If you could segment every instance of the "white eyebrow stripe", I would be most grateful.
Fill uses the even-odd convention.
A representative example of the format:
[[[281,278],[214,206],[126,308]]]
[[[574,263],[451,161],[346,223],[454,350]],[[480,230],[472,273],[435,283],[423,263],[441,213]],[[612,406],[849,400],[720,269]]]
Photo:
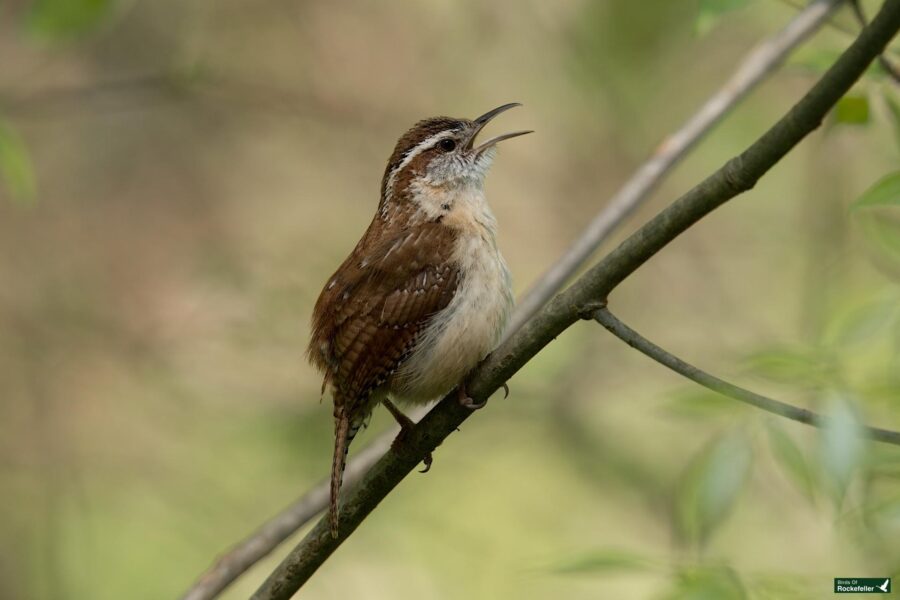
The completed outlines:
[[[392,196],[396,175],[403,170],[417,156],[427,149],[431,147],[440,140],[451,136],[458,132],[455,130],[445,130],[429,137],[424,140],[411,149],[400,163],[390,173],[387,181],[386,190],[386,196],[389,200]]]

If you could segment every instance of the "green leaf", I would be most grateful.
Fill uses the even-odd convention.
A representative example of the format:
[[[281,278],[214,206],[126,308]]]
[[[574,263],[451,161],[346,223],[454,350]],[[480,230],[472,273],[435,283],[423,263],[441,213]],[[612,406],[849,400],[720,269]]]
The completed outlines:
[[[865,406],[877,407],[893,417],[900,417],[900,327],[895,325],[893,347],[881,352],[881,358],[885,359],[876,365],[877,371],[853,387]],[[887,332],[889,336],[891,332]]]
[[[871,527],[872,533],[886,540],[895,540],[900,539],[900,497],[895,497],[886,501],[867,507],[865,516]]]
[[[70,38],[90,32],[100,25],[110,12],[115,4],[115,0],[36,0],[32,5],[26,19],[27,27],[34,33],[40,36],[53,39],[61,39]]]
[[[850,206],[854,210],[866,207],[879,206],[900,206],[900,170],[887,175],[878,181],[865,192]]]
[[[891,116],[894,128],[895,136],[899,148],[900,146],[900,103],[890,92],[884,94],[885,103]]]
[[[834,395],[827,402],[820,439],[820,459],[824,474],[837,504],[841,503],[854,474],[865,457],[866,446],[861,420],[853,403],[846,396]]]
[[[824,74],[837,60],[843,52],[843,48],[808,45],[797,50],[788,60],[788,66],[816,75]],[[877,64],[872,64],[866,69],[865,78],[880,79],[884,77],[884,71],[880,70]]]
[[[790,66],[799,68],[817,75],[821,75],[826,71],[835,63],[842,53],[842,50],[835,48],[827,48],[808,46],[804,46],[791,56],[787,62]]]
[[[704,35],[713,29],[723,15],[727,13],[743,7],[748,3],[748,0],[700,0],[699,9],[695,23],[695,30],[698,35]]]
[[[826,324],[822,337],[824,343],[839,346],[867,341],[890,330],[900,310],[900,300],[893,294],[888,297],[843,309],[834,313]]]
[[[799,383],[808,384],[814,384],[821,383],[826,377],[828,366],[823,358],[813,350],[800,347],[777,346],[753,353],[745,359],[745,365],[751,373],[774,382],[795,384]]]
[[[838,102],[833,111],[834,119],[836,123],[844,124],[859,125],[868,123],[870,113],[868,100],[865,96],[857,95],[848,95],[841,98]]]
[[[715,418],[723,416],[734,415],[740,412],[744,405],[706,388],[695,385],[692,385],[685,389],[679,390],[672,394],[670,401],[663,407],[666,413],[673,416],[691,419],[704,418]]]
[[[774,458],[808,499],[814,499],[814,478],[809,465],[802,452],[789,435],[783,431],[781,427],[771,420],[767,426],[769,444]]]
[[[889,213],[896,210],[892,207],[873,207],[857,213],[856,223],[861,227],[866,245],[874,252],[873,261],[882,273],[896,279],[900,277],[900,222],[896,222]]]
[[[869,450],[867,457],[867,472],[870,477],[883,477],[891,480],[900,481],[900,448],[878,444],[874,444]]]
[[[34,203],[36,196],[36,185],[32,165],[29,154],[25,145],[21,138],[9,124],[0,119],[0,176],[13,201],[23,205],[29,205]]]
[[[651,567],[652,561],[644,557],[625,550],[611,548],[594,550],[561,563],[553,568],[553,572],[565,574],[600,574],[646,570]]]
[[[675,584],[668,592],[661,597],[665,600],[746,600],[748,595],[737,573],[730,567],[709,567],[682,570],[677,576]]]
[[[752,460],[752,449],[745,433],[738,431],[722,437],[707,446],[696,455],[682,475],[675,497],[675,516],[678,530],[683,539],[691,543],[703,544],[727,515],[735,502],[749,473]]]
[[[795,572],[791,573],[779,573],[766,572],[762,573],[755,573],[748,578],[753,600],[821,600],[821,594],[819,588],[821,580],[807,575],[802,575]]]

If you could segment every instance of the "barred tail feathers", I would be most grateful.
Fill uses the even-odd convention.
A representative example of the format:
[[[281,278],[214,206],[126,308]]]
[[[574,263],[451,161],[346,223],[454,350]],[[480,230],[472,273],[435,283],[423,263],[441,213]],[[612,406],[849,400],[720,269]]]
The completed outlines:
[[[335,442],[331,475],[330,498],[329,515],[331,534],[333,538],[338,538],[338,500],[350,444],[363,424],[359,422],[351,423],[350,417],[342,409],[335,417]]]

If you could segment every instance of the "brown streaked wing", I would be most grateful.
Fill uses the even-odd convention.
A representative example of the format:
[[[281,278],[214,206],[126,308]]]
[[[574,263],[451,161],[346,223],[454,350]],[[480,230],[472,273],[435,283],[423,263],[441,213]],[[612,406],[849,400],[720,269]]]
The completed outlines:
[[[346,261],[332,279],[339,282],[327,297],[319,298],[327,304],[317,308],[318,321],[314,325],[313,344],[326,347],[321,363],[327,364],[326,373],[344,401],[353,405],[365,399],[371,391],[383,384],[405,359],[412,347],[418,334],[431,316],[449,304],[458,284],[458,269],[449,262],[456,236],[452,230],[438,223],[425,223],[402,231],[375,244],[365,255],[365,262]]]

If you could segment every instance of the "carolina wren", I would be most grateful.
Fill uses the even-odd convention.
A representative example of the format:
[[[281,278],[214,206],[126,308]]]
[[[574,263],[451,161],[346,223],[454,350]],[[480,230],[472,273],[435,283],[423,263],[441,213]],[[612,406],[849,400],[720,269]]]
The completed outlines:
[[[531,132],[510,132],[475,145],[476,134],[495,116],[520,104],[512,103],[498,107],[473,120],[437,117],[420,121],[399,138],[383,175],[380,203],[373,220],[349,256],[327,282],[315,305],[308,356],[312,364],[324,373],[323,392],[330,387],[334,402],[335,440],[331,477],[330,518],[332,536],[338,537],[337,502],[349,444],[381,401],[405,429],[413,424],[388,399],[409,405],[429,403],[459,385],[461,403],[478,408],[465,393],[464,378],[497,344],[513,304],[509,270],[495,243],[496,221],[484,197],[483,182],[494,157],[497,142]]]

